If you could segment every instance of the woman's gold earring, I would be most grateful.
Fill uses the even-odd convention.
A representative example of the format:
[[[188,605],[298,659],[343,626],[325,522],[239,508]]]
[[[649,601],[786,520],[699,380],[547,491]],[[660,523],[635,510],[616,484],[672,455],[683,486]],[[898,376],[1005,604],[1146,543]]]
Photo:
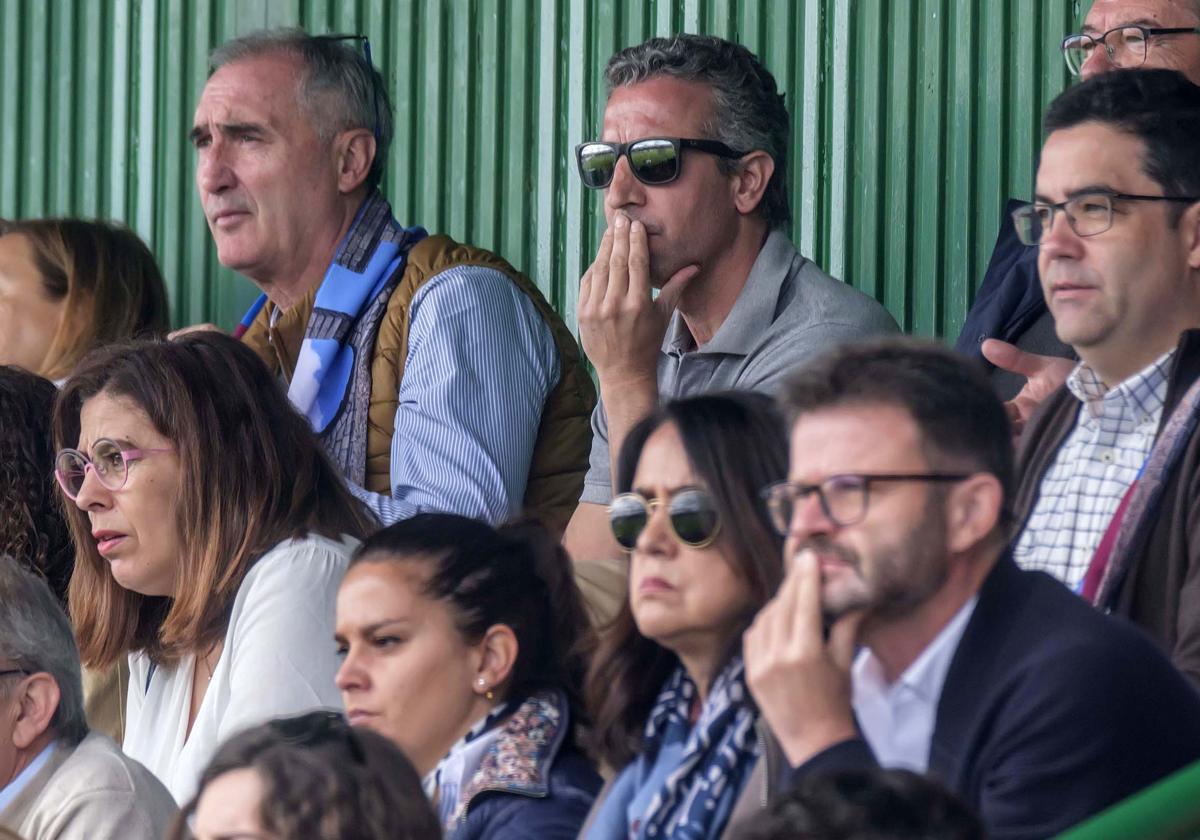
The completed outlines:
[[[493,691],[489,689],[485,692],[485,696],[488,701],[494,701],[494,695]]]

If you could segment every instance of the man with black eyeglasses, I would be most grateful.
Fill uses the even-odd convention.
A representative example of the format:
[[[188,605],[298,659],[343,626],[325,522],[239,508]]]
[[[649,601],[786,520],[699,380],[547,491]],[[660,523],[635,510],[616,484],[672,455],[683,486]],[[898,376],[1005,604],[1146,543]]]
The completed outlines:
[[[1073,365],[1073,351],[1055,335],[1053,320],[1046,305],[1037,276],[1037,249],[1019,242],[1007,216],[1020,202],[1012,200],[1002,217],[1000,231],[986,273],[956,343],[956,349],[985,363],[1001,399],[1011,400],[1008,407],[1018,433],[1041,401],[1062,384]],[[1060,46],[1069,72],[1086,80],[1117,69],[1175,69],[1200,85],[1200,0],[1094,0],[1081,32],[1066,36]]]
[[[566,545],[575,559],[589,561],[621,556],[609,530],[606,506],[612,495],[612,459],[629,429],[666,399],[737,387],[773,393],[784,373],[836,343],[897,330],[894,320],[875,300],[832,278],[796,250],[785,231],[790,219],[787,172],[790,118],[774,78],[747,48],[718,38],[694,35],[652,39],[614,54],[604,71],[609,93],[599,136],[577,146],[576,161],[584,186],[601,192],[608,226],[595,260],[581,280],[577,317],[584,350],[597,372],[601,403],[594,412],[591,461],[580,503],[567,530]]]
[[[1004,409],[980,370],[946,348],[914,339],[891,339],[842,349],[810,367],[785,386],[782,403],[790,418],[789,478],[763,492],[774,527],[784,536],[788,572],[776,596],[761,610],[742,641],[747,683],[783,756],[771,748],[764,766],[780,768],[771,793],[810,775],[879,765],[927,774],[963,797],[981,816],[989,837],[999,839],[1050,837],[1200,758],[1200,697],[1138,628],[1094,610],[1044,573],[1020,570],[1007,547],[1014,456]]]
[[[1014,227],[1024,242],[1037,246],[1041,285],[1059,336],[1081,359],[1064,386],[1049,397],[1025,429],[1015,506],[1020,527],[1013,556],[1022,567],[1049,572],[1101,609],[1124,615],[1150,633],[1186,675],[1200,686],[1200,372],[1200,97],[1200,89],[1174,70],[1123,71],[1101,75],[1066,91],[1048,109],[1035,200],[1013,212]]]
[[[587,464],[595,392],[572,334],[531,280],[494,253],[398,223],[380,189],[393,132],[393,115],[382,76],[372,65],[368,42],[361,36],[311,36],[299,29],[253,33],[223,44],[209,57],[212,71],[197,106],[191,136],[196,153],[196,185],[221,264],[250,278],[264,293],[240,325],[244,340],[285,383],[291,403],[306,417],[358,497],[386,524],[428,510],[455,512],[496,523],[524,512],[561,531],[574,510]]]

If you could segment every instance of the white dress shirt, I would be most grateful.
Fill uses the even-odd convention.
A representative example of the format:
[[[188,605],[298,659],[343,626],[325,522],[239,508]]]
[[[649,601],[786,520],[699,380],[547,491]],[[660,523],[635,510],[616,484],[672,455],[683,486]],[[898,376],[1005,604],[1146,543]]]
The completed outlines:
[[[333,639],[337,590],[357,541],[348,537],[339,542],[312,535],[303,539],[282,542],[266,554],[249,570],[236,595],[222,650],[190,733],[186,734],[192,695],[195,655],[187,655],[175,668],[152,668],[149,658],[141,653],[130,656],[131,673],[124,751],[157,775],[179,803],[185,803],[195,793],[199,778],[219,745],[235,732],[276,717],[290,716],[321,708],[340,709],[342,704],[334,679],[339,663]]]
[[[1074,429],[1068,434],[1041,480],[1038,497],[1014,549],[1014,560],[1024,569],[1045,571],[1077,590],[1122,499],[1139,474],[1152,449],[1162,415],[1168,386],[1173,349],[1112,389],[1108,388],[1090,367],[1082,362],[1067,380],[1067,387],[1081,403]]]
[[[861,731],[881,766],[888,768],[901,768],[923,773],[927,770],[931,741],[943,686],[954,655],[978,600],[977,594],[966,602],[935,638],[895,682],[887,683],[881,662],[865,647],[858,655],[852,669],[852,703]]]

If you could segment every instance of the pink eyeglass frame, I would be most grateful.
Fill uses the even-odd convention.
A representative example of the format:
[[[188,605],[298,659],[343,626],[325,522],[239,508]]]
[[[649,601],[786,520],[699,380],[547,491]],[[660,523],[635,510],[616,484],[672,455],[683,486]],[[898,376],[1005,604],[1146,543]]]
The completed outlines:
[[[124,479],[119,487],[111,487],[104,481],[92,460],[86,453],[74,448],[64,448],[56,454],[54,473],[60,487],[65,495],[73,501],[77,498],[78,493],[72,493],[68,487],[67,482],[58,466],[58,462],[64,454],[69,453],[78,457],[84,462],[84,477],[81,481],[81,490],[89,469],[95,473],[100,484],[111,492],[118,492],[126,486],[129,476],[128,465],[155,453],[174,452],[175,448],[123,448],[117,441],[107,438],[100,438],[93,445],[93,452],[97,444],[104,442],[111,443],[116,448],[126,466],[124,473]]]

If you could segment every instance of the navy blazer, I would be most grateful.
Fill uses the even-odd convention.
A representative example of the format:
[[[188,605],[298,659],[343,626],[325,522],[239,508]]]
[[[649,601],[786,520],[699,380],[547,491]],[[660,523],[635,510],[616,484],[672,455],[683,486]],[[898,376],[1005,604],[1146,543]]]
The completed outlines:
[[[1069,828],[1174,771],[1200,759],[1200,697],[1151,640],[1124,619],[1103,615],[1045,573],[1021,571],[1007,554],[998,561],[981,588],[977,605],[954,655],[938,705],[927,772],[978,809],[991,838],[1043,838]],[[876,761],[864,739],[838,743],[790,772],[790,782],[814,772],[874,766]]]
[[[956,350],[983,363],[989,372],[993,367],[982,355],[980,346],[986,338],[995,338],[1014,343],[1048,310],[1040,283],[1037,263],[1038,247],[1022,245],[1010,217],[1013,210],[1025,203],[1015,199],[1009,199],[1001,219],[1001,227],[986,271],[955,345]]]

